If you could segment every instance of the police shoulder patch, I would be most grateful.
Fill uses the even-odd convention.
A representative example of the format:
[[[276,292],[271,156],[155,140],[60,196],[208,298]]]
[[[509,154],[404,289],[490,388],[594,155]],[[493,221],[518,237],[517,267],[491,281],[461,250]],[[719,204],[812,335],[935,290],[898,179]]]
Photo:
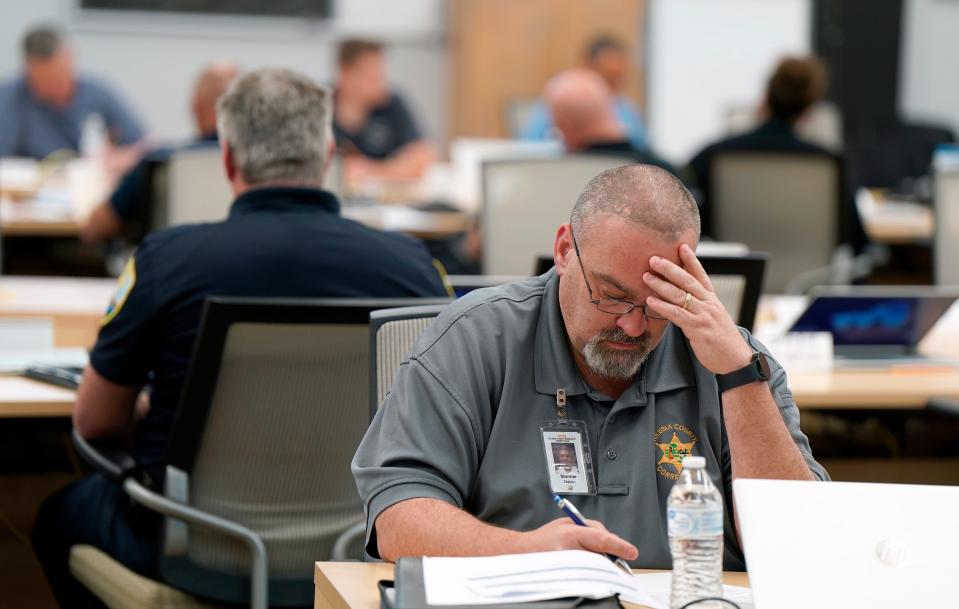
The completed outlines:
[[[135,257],[131,256],[118,279],[116,291],[111,299],[104,316],[101,322],[101,326],[105,326],[113,320],[122,308],[126,301],[136,282],[136,278]]]

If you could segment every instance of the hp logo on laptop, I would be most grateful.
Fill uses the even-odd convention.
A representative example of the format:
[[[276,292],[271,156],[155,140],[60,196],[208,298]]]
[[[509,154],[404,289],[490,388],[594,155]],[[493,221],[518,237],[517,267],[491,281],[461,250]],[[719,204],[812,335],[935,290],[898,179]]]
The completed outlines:
[[[899,539],[892,538],[880,541],[877,545],[875,551],[879,562],[888,567],[893,568],[904,568],[909,566],[912,562],[912,551],[908,544]]]

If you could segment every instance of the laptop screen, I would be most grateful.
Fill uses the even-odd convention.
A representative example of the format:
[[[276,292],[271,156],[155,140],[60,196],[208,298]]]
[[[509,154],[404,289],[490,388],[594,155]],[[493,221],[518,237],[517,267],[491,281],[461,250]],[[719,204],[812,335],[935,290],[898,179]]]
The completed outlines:
[[[822,296],[815,298],[790,330],[796,332],[829,331],[833,336],[833,343],[838,346],[879,345],[890,345],[913,348],[955,301],[955,296],[937,295],[908,296],[904,295],[878,296]]]

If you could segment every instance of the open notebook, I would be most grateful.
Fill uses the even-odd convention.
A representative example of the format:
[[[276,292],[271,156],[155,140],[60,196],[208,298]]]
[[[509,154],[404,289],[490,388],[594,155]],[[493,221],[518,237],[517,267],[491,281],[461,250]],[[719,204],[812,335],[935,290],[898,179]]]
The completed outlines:
[[[626,575],[604,556],[586,551],[570,550],[563,551],[466,558],[423,558],[423,575],[427,604],[432,605],[489,605],[507,603],[511,604],[568,597],[603,598],[618,594],[621,600],[657,609],[669,609],[670,573]],[[741,608],[752,607],[749,589],[733,586],[724,586],[724,596],[737,603]]]

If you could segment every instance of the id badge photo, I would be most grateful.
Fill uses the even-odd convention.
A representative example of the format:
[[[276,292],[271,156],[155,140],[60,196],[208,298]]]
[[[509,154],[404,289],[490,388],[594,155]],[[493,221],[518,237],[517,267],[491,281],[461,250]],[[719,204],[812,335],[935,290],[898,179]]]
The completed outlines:
[[[585,423],[581,421],[552,421],[543,423],[540,427],[550,488],[553,493],[559,495],[595,495],[595,490],[591,459]]]

